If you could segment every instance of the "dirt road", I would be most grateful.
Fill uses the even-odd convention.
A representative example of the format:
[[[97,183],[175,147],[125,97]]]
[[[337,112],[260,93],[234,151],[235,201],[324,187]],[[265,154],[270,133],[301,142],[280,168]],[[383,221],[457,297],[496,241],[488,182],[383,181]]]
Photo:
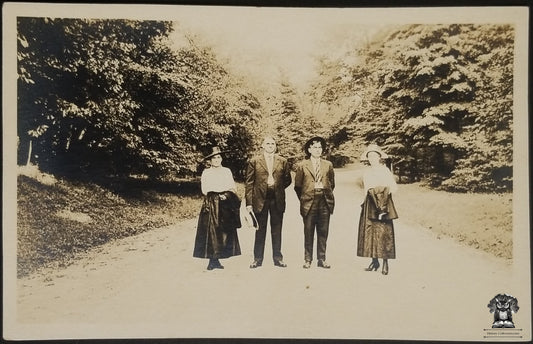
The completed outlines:
[[[252,260],[253,230],[243,227],[239,231],[243,255],[222,261],[225,270],[206,271],[207,261],[192,258],[196,219],[110,243],[94,249],[67,268],[34,275],[18,280],[17,331],[23,338],[96,338],[205,337],[330,338],[350,338],[447,339],[482,340],[492,321],[487,305],[491,298],[502,292],[513,294],[520,276],[512,266],[485,253],[461,246],[447,239],[438,239],[425,229],[404,226],[401,218],[396,221],[397,259],[390,261],[390,275],[364,271],[370,260],[356,257],[356,231],[361,197],[355,184],[353,170],[337,170],[337,186],[335,192],[337,207],[331,221],[327,253],[332,269],[303,269],[303,224],[298,212],[298,203],[292,187],[288,187],[288,206],[284,224],[283,251],[288,268],[273,267],[271,260],[265,259],[263,267],[251,270],[248,266]],[[265,256],[271,255],[271,241],[267,240]],[[514,319],[519,328],[521,317],[519,312]],[[401,216],[402,205],[397,205]]]

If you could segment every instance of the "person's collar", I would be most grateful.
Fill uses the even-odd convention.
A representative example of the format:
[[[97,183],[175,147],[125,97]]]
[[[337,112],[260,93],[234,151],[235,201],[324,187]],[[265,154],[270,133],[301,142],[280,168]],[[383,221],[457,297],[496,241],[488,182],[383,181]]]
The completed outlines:
[[[312,156],[310,156],[311,161],[314,163],[318,162],[322,159],[319,157],[320,158],[315,158]]]

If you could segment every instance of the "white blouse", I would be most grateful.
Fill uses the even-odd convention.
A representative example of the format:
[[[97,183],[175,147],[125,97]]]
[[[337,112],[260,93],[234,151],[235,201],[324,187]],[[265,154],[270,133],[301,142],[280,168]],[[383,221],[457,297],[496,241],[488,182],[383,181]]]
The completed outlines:
[[[380,166],[370,167],[365,171],[363,177],[364,189],[365,195],[369,189],[379,186],[388,186],[391,194],[397,192],[397,184],[393,174],[385,165],[378,165]]]
[[[220,166],[222,167],[213,167],[205,169],[202,174],[201,179],[201,189],[203,194],[206,195],[209,191],[220,192],[232,190],[235,190],[236,186],[230,169]]]

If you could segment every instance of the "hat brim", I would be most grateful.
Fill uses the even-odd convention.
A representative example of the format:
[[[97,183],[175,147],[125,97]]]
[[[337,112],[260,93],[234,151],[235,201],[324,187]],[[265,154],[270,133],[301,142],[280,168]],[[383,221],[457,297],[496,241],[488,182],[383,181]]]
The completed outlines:
[[[388,159],[389,157],[386,153],[379,149],[366,149],[362,154],[360,158],[360,161],[368,161],[368,156],[367,158],[368,153],[373,152],[380,154],[380,158],[383,159]]]
[[[304,146],[304,151],[307,152],[312,143],[312,142],[319,141],[320,141],[324,149],[327,145],[327,144],[326,140],[322,137],[318,136],[314,136],[316,137],[313,137],[306,142]]]
[[[227,151],[222,151],[214,153],[212,153],[208,155],[203,158],[204,161],[209,159],[217,155],[221,155],[229,152],[231,152],[226,150]]]

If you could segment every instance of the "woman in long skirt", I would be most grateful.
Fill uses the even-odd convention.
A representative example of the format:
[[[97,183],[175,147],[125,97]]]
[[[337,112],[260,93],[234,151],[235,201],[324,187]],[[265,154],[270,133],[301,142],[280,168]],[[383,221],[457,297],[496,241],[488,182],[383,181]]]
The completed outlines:
[[[235,183],[231,171],[227,168],[222,166],[222,151],[217,147],[213,147],[213,152],[203,159],[210,160],[211,166],[203,171],[201,178],[201,186],[202,192],[205,196],[199,217],[194,248],[193,257],[210,259],[206,270],[221,269],[225,268],[220,263],[219,259],[240,255],[241,253],[237,232],[237,228],[241,227],[239,212],[241,201],[235,191]]]
[[[365,194],[365,198],[363,203],[359,222],[357,255],[363,257],[368,257],[372,258],[370,265],[364,270],[369,271],[376,271],[380,266],[378,258],[383,258],[382,274],[387,275],[389,271],[388,260],[396,258],[394,229],[393,222],[398,216],[391,195],[397,191],[397,185],[394,176],[390,170],[383,164],[383,160],[388,158],[387,154],[381,150],[379,146],[373,144],[368,146],[361,156],[361,160],[371,164],[363,174],[363,185]]]

